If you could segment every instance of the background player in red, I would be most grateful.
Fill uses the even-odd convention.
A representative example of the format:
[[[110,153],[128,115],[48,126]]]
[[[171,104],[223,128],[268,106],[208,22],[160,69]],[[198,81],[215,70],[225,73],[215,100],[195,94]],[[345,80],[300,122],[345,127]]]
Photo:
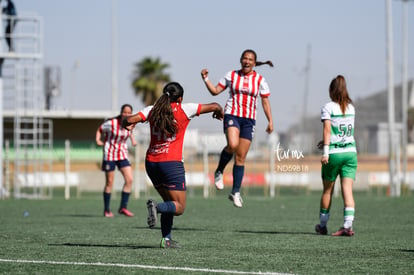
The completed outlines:
[[[153,200],[147,200],[148,218],[147,222],[151,229],[157,224],[157,213],[161,213],[161,230],[162,236],[160,247],[165,248],[176,248],[180,246],[171,237],[171,233],[174,215],[178,216],[182,214],[186,207],[186,187],[184,166],[182,157],[184,136],[187,126],[192,118],[201,114],[213,112],[213,118],[221,120],[224,114],[221,106],[217,103],[204,104],[186,103],[182,103],[184,90],[180,84],[176,82],[171,82],[166,85],[163,90],[163,95],[157,100],[155,104],[147,107],[135,114],[126,118],[123,122],[123,126],[131,129],[136,123],[148,121],[150,125],[151,139],[149,147],[146,154],[146,171],[152,182],[155,188],[161,196],[164,202],[158,204]]]
[[[120,207],[118,211],[119,213],[129,217],[135,216],[134,214],[127,209],[127,206],[132,186],[133,176],[131,165],[128,159],[128,154],[127,139],[130,138],[133,146],[137,145],[136,144],[131,131],[121,127],[122,118],[132,114],[132,106],[128,104],[122,105],[120,114],[116,117],[107,120],[97,129],[96,136],[96,144],[99,146],[103,146],[103,156],[102,169],[105,173],[105,186],[103,194],[104,206],[104,217],[113,217],[113,214],[110,209],[110,203],[112,190],[114,181],[115,167],[117,167],[123,176],[125,182],[122,190]]]
[[[246,49],[240,57],[241,69],[228,72],[219,82],[215,87],[208,78],[208,69],[202,69],[201,75],[209,92],[215,97],[229,87],[229,97],[226,103],[224,121],[223,126],[227,141],[227,145],[222,151],[218,165],[215,171],[215,182],[216,188],[220,190],[224,188],[223,181],[223,173],[224,169],[230,160],[235,156],[235,160],[233,168],[233,185],[229,198],[236,207],[242,207],[243,201],[240,195],[240,191],[244,173],[244,166],[246,157],[255,131],[256,115],[257,97],[260,95],[264,112],[268,121],[266,131],[270,134],[273,130],[273,123],[270,103],[268,99],[270,95],[270,91],[267,83],[263,76],[254,71],[254,67],[266,64],[273,67],[272,61],[261,62],[257,60],[257,54],[251,49]]]

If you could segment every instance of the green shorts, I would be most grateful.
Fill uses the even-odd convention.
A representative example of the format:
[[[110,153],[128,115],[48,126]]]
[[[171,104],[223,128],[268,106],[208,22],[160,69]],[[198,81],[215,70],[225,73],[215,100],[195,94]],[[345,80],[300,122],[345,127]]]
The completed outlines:
[[[329,155],[329,160],[328,164],[322,166],[321,175],[322,173],[322,180],[335,181],[338,175],[342,178],[350,178],[354,180],[356,175],[357,165],[357,154],[354,152],[347,152],[345,153],[337,153]]]

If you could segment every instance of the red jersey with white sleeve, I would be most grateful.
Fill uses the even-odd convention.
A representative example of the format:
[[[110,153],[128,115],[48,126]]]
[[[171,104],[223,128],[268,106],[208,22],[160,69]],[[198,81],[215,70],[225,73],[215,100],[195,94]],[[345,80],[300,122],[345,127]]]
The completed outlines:
[[[183,145],[184,138],[186,129],[190,121],[195,116],[199,116],[201,109],[201,104],[189,103],[180,104],[174,101],[171,105],[176,122],[177,128],[176,134],[172,137],[168,137],[155,126],[150,124],[151,140],[146,156],[146,160],[153,162],[182,161]],[[148,106],[138,113],[145,122],[151,114],[153,106]]]
[[[270,96],[270,90],[265,78],[255,71],[253,71],[246,75],[240,70],[234,70],[229,72],[219,81],[218,85],[224,89],[229,88],[229,94],[230,96],[226,103],[224,113],[243,118],[256,119],[256,114],[257,98],[260,94],[261,97],[266,97]]]
[[[104,138],[104,145],[103,150],[104,152],[103,157],[105,161],[115,161],[124,160],[128,158],[128,149],[126,141],[130,137],[131,133],[130,131],[123,128],[122,127],[118,118],[112,118],[104,122],[100,127],[100,131]]]

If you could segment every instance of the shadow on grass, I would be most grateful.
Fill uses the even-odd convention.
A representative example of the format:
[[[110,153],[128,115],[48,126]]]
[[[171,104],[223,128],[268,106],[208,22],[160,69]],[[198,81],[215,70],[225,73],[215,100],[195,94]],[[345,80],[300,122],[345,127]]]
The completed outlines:
[[[211,231],[211,230],[199,228],[179,228],[181,227],[175,228],[174,226],[173,230],[180,231],[193,231],[206,232]]]
[[[144,246],[132,245],[124,244],[126,245],[110,244],[95,244],[77,243],[64,243],[60,244],[48,244],[48,246],[59,246],[78,247],[93,247],[112,248],[121,248],[140,249],[159,248],[158,246]]]
[[[313,232],[293,232],[275,231],[256,231],[244,230],[236,231],[236,232],[241,233],[258,234],[278,234],[295,235],[311,235],[320,236]]]
[[[414,249],[401,249],[398,251],[405,252],[414,253]]]
[[[91,214],[67,214],[65,215],[59,215],[59,217],[77,218],[92,218],[107,219],[109,220],[119,218],[133,218],[131,217],[127,217],[123,215],[119,214],[116,214],[116,216],[112,217],[104,217],[103,215]],[[115,215],[115,213],[113,214]]]
[[[94,217],[99,218],[103,218],[103,216],[99,216],[95,214],[69,214],[67,215],[63,215],[64,217],[77,218],[89,218]]]
[[[177,227],[179,228],[173,227],[172,230],[175,231],[192,231],[203,232],[207,232],[212,231],[212,230],[197,228],[183,228]],[[140,229],[157,230],[161,230],[161,228],[160,226],[156,226],[156,227],[150,229],[148,226],[136,226],[133,228]],[[214,232],[223,232],[225,231],[214,230]]]
[[[313,232],[297,232],[277,231],[264,231],[244,230],[238,230],[233,232],[255,234],[276,234],[297,235],[310,235],[321,236]],[[217,232],[227,232],[224,230],[216,230],[197,228],[185,228],[179,227],[175,228],[174,226],[173,231],[189,231],[204,232],[208,232],[212,231]],[[148,227],[136,227],[139,229],[148,229]],[[159,230],[160,230],[159,226],[152,229]]]
[[[296,235],[310,235],[321,236],[313,232],[297,232],[277,231],[264,231],[244,230],[238,230],[233,232],[255,234],[275,234]],[[224,230],[214,230],[198,228],[187,228],[179,227],[175,228],[174,226],[173,231],[187,231],[204,232],[208,232],[212,231],[217,232],[227,232]],[[135,227],[138,229],[148,229],[148,227]],[[155,227],[151,230],[160,230],[160,227]]]

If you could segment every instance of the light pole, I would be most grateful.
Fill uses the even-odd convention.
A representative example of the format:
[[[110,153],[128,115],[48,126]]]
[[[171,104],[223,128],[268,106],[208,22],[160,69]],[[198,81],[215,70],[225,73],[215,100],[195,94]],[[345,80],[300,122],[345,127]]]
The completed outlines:
[[[307,144],[305,144],[307,131],[305,130],[306,126],[307,111],[307,107],[309,94],[309,86],[311,67],[311,44],[308,44],[307,47],[306,63],[306,67],[304,69],[305,76],[305,80],[303,102],[302,126],[301,132],[300,143],[301,149],[306,151],[308,148]]]
[[[3,155],[4,157],[3,150],[3,130],[4,126],[3,111],[3,86],[2,69],[4,61],[4,58],[1,58],[0,61],[0,199],[2,198],[3,190],[4,192],[3,175]],[[2,14],[0,11],[0,30],[3,30],[3,23]],[[0,45],[0,53],[3,51],[1,42]]]
[[[388,130],[389,138],[388,142],[389,152],[388,150],[389,158],[389,165],[390,187],[390,192],[391,196],[399,196],[399,190],[398,185],[395,178],[396,174],[395,167],[396,167],[395,144],[394,140],[395,130],[395,117],[394,94],[394,90],[393,51],[393,44],[392,21],[392,9],[391,0],[386,0],[386,36],[387,40],[386,47],[386,53],[388,91]]]
[[[403,11],[402,34],[403,38],[402,45],[403,49],[402,50],[402,103],[402,163],[403,173],[401,183],[406,185],[407,161],[407,142],[408,136],[407,132],[408,116],[408,0],[403,0]]]
[[[117,32],[116,15],[117,11],[116,6],[116,0],[112,0],[112,35],[111,39],[112,51],[112,110],[115,114],[118,108],[118,88],[117,61]]]

